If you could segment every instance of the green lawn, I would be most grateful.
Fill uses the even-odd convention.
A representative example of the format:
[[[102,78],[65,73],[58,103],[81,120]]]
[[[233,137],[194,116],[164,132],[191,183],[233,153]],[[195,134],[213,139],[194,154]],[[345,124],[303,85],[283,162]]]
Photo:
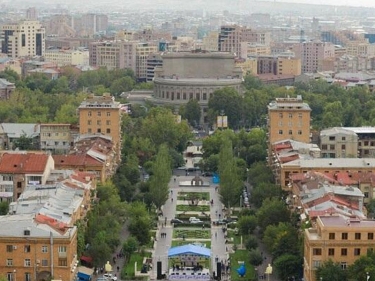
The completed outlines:
[[[255,271],[253,266],[248,262],[249,258],[249,252],[246,250],[237,250],[234,254],[230,254],[231,266],[231,280],[233,281],[256,280],[255,277]],[[240,261],[245,261],[246,273],[244,277],[240,277],[237,272],[237,270],[240,266],[241,265],[237,262]]]
[[[210,229],[206,230],[200,229],[174,229],[173,234],[173,238],[183,238],[183,237],[191,239],[191,238],[202,239],[210,239],[211,237],[211,233]]]
[[[172,247],[181,246],[183,245],[195,243],[195,242],[203,244],[203,246],[207,248],[211,248],[211,241],[202,241],[198,240],[194,241],[184,241],[180,240],[178,241],[174,240],[176,241],[172,241]]]
[[[128,261],[122,270],[121,275],[122,279],[128,280],[130,279],[134,279],[135,274],[134,269],[134,263],[137,262],[137,270],[140,271],[143,263],[143,258],[146,257],[151,257],[151,253],[147,252],[143,253],[143,254],[136,252],[134,252],[131,256],[129,262]]]
[[[233,238],[233,244],[240,245],[241,241],[241,237],[240,235],[236,235],[234,231],[235,230],[228,229],[228,236],[229,238]],[[245,241],[246,237],[243,237],[243,244]]]
[[[192,200],[196,199],[203,200],[208,200],[210,199],[209,194],[209,192],[178,192],[177,200]]]
[[[180,211],[189,212],[189,211],[194,212],[208,212],[210,210],[210,206],[206,205],[177,205],[176,207],[176,211]]]

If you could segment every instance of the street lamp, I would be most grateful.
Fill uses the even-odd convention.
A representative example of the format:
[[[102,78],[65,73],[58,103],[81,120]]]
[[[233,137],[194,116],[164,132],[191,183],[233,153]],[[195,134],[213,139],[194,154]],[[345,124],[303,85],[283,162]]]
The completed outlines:
[[[16,281],[16,269],[13,270],[13,274],[14,276],[13,275],[14,281]]]

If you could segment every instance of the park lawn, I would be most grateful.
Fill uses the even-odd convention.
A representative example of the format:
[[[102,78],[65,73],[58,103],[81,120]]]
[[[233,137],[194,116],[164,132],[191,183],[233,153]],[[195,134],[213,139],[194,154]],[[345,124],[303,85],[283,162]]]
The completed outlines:
[[[204,241],[196,239],[198,240],[194,241],[190,241],[174,240],[172,242],[172,247],[175,247],[184,245],[188,244],[192,244],[196,242],[198,243],[202,243],[204,247],[209,248],[211,248],[211,241]]]
[[[180,200],[191,200],[195,199],[204,200],[208,200],[210,199],[209,192],[178,192],[177,199]]]
[[[249,262],[249,252],[246,250],[238,250],[234,252],[236,253],[230,254],[231,268],[230,270],[231,274],[231,280],[234,281],[255,280],[255,272],[254,268]],[[244,277],[240,277],[237,272],[237,270],[240,266],[241,265],[237,262],[240,261],[244,261],[245,263],[246,273]]]
[[[202,239],[210,239],[211,237],[211,231],[209,228],[208,230],[204,229],[174,229],[173,234],[173,238],[181,238],[185,237],[187,239],[192,239],[196,238],[197,240]]]
[[[233,238],[233,244],[238,245],[240,245],[241,241],[241,235],[236,235],[234,231],[234,230],[229,229],[228,232],[228,236],[229,238]],[[243,237],[243,244],[245,241],[246,237]]]
[[[208,212],[210,210],[210,206],[208,205],[177,205],[176,207],[176,211],[180,211],[189,212],[189,211],[194,212]]]
[[[140,271],[142,267],[144,257],[151,257],[151,253],[150,252],[146,252],[142,253],[134,252],[131,256],[129,262],[127,262],[123,269],[122,273],[122,277],[125,273],[126,278],[123,279],[134,279],[135,274],[134,269],[134,263],[137,262],[137,271]]]

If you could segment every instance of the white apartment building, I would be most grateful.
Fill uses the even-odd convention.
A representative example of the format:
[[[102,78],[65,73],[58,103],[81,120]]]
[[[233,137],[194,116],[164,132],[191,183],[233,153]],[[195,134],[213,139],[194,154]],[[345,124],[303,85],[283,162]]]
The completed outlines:
[[[1,26],[2,53],[4,53],[13,58],[32,56],[43,56],[45,51],[45,29],[39,21],[20,21],[22,22],[11,24],[6,24]]]
[[[158,47],[155,45],[151,45],[148,43],[139,43],[136,48],[136,71],[135,75],[138,80],[146,81],[147,75],[147,60],[151,54],[156,54],[158,50]]]
[[[56,63],[60,68],[60,66],[79,65],[89,65],[89,52],[88,50],[82,51],[84,50],[74,50],[68,49],[70,50],[58,49],[53,49],[49,50],[46,50],[44,56],[46,61],[52,62]]]

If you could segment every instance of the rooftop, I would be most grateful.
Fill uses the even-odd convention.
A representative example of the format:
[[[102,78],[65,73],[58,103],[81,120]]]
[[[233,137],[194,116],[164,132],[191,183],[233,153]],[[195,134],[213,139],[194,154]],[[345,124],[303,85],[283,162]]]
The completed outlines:
[[[0,160],[0,173],[5,174],[29,174],[27,173],[43,174],[45,170],[50,156],[46,154],[38,153],[4,153]]]

